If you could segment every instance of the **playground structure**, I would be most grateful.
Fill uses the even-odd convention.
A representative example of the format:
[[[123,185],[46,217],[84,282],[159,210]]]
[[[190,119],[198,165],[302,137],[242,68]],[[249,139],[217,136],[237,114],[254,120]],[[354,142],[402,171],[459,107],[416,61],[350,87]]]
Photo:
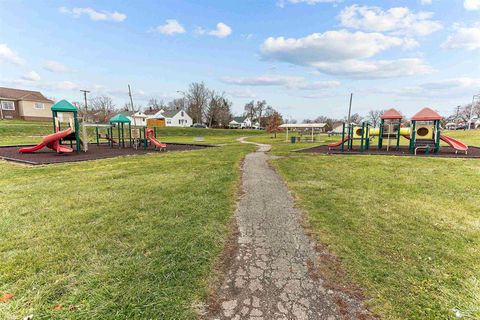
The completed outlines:
[[[457,152],[460,151],[467,154],[468,150],[468,146],[457,140],[441,134],[440,127],[440,121],[444,118],[433,110],[429,108],[423,108],[410,119],[411,123],[411,127],[402,127],[402,121],[403,117],[396,109],[388,109],[381,117],[380,124],[378,128],[371,127],[370,123],[364,122],[360,125],[343,123],[342,128],[342,139],[338,142],[328,145],[329,149],[340,147],[341,152],[350,151],[356,149],[361,152],[369,150],[374,139],[378,138],[377,149],[380,150],[384,147],[386,141],[386,150],[388,151],[393,143],[397,152],[400,148],[400,141],[402,137],[409,140],[408,147],[409,152],[416,155],[419,150],[424,150],[425,154],[435,153],[439,153],[441,148],[440,141],[444,141]],[[359,146],[354,146],[355,141],[359,142]]]
[[[35,146],[22,148],[18,151],[21,153],[29,153],[37,151],[45,147],[47,147],[59,153],[70,153],[74,151],[73,144],[75,144],[75,151],[80,152],[83,146],[86,151],[88,149],[86,135],[84,136],[84,140],[81,139],[77,108],[65,100],[61,100],[51,107],[52,113],[54,133],[44,137],[40,143]],[[68,127],[62,130],[60,125],[63,123],[67,123]],[[62,141],[70,141],[70,147],[62,144]]]
[[[138,149],[140,146],[146,151],[150,145],[154,145],[154,150],[166,151],[167,145],[156,139],[157,127],[151,128],[146,127],[132,128],[131,121],[125,116],[121,114],[116,115],[110,119],[108,124],[86,123],[80,124],[78,116],[78,109],[66,100],[61,100],[51,107],[53,119],[54,133],[44,137],[40,143],[34,146],[21,148],[17,151],[21,153],[32,153],[46,147],[55,151],[59,154],[88,151],[88,137],[87,128],[91,127],[95,128],[95,137],[96,145],[100,147],[100,139],[105,139],[109,147],[127,148],[126,147]],[[60,127],[62,123],[67,123],[68,127],[64,129]],[[69,142],[70,147],[64,143]]]

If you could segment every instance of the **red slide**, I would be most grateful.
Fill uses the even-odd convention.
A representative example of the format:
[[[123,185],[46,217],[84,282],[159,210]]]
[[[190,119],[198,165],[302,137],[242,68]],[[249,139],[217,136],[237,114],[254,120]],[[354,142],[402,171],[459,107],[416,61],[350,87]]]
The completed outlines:
[[[346,142],[351,139],[350,138],[349,136],[346,136],[343,141],[341,141],[334,143],[328,145],[329,148],[337,147],[341,145],[341,144]]]
[[[167,148],[167,145],[157,140],[154,136],[154,129],[151,128],[147,128],[146,131],[146,136],[147,140],[152,142],[155,146],[161,150],[163,149],[163,150]]]
[[[468,150],[468,146],[461,142],[455,139],[448,136],[442,135],[440,135],[440,139],[445,142],[457,151],[464,151],[466,154]]]
[[[59,141],[73,132],[72,128],[67,128],[67,129],[48,135],[44,137],[41,143],[33,147],[26,147],[19,150],[20,153],[31,153],[41,149],[44,147],[47,147],[59,153],[68,153],[73,152],[73,149],[69,147],[61,145]]]

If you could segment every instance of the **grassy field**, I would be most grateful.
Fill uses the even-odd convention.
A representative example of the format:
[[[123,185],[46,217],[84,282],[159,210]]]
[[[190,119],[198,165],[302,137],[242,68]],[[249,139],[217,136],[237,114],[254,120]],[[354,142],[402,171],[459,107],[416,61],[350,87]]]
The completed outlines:
[[[77,163],[32,167],[0,162],[0,297],[5,293],[16,294],[10,301],[0,303],[0,318],[16,319],[32,313],[38,319],[139,318],[193,319],[193,304],[205,297],[208,278],[216,257],[222,249],[234,203],[234,193],[239,177],[238,168],[240,161],[254,147],[234,143],[239,136],[250,136],[249,140],[273,145],[272,153],[285,156],[271,162],[284,177],[304,209],[315,237],[339,257],[346,272],[344,281],[351,281],[363,288],[371,308],[385,319],[450,319],[460,315],[465,319],[480,319],[480,193],[479,189],[480,163],[477,159],[444,159],[404,157],[358,156],[327,156],[292,153],[295,149],[336,141],[340,138],[321,136],[316,143],[287,143],[282,133],[275,139],[258,131],[165,128],[158,133],[163,141],[194,142],[194,137],[205,137],[204,143],[222,143],[224,147],[188,152],[128,157]],[[0,122],[0,144],[38,142],[38,135],[51,132],[50,124],[10,122]],[[468,143],[480,145],[479,132],[454,131],[445,133]]]
[[[309,143],[293,144],[284,141],[284,136],[276,139],[266,136],[248,139],[273,145],[272,153],[285,157],[271,161],[294,192],[300,205],[305,209],[308,221],[315,236],[340,258],[347,273],[345,281],[350,281],[361,286],[368,297],[370,307],[385,319],[450,319],[459,316],[465,319],[480,319],[480,193],[479,189],[480,163],[478,159],[433,159],[408,157],[354,156],[345,157],[298,154],[288,151],[313,145]],[[456,131],[445,133],[459,139],[476,143],[480,135],[479,131],[469,132]],[[338,137],[325,138],[325,143],[338,140]]]
[[[239,177],[239,164],[245,153],[254,148],[249,145],[232,144],[223,147],[195,151],[127,157],[86,162],[34,167],[0,162],[0,298],[6,293],[13,293],[14,297],[6,302],[0,302],[0,319],[20,319],[32,313],[36,319],[190,319],[195,318],[193,304],[205,297],[211,269],[227,235],[233,210],[234,196]],[[3,142],[28,143],[31,133],[40,129],[52,130],[49,125],[14,122],[0,122]],[[238,132],[218,134],[214,131],[201,131],[213,142],[233,142]],[[198,134],[188,128],[184,137],[191,137]],[[170,134],[182,132],[173,130]]]

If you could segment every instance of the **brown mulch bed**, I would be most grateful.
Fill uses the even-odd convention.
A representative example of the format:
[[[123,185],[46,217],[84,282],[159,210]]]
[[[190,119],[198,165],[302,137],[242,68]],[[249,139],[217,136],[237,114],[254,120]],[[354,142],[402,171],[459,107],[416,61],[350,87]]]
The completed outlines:
[[[370,147],[370,149],[362,152],[358,150],[358,147],[351,150],[346,150],[342,152],[339,147],[329,149],[327,145],[318,146],[297,150],[297,152],[303,152],[324,154],[333,155],[378,155],[401,156],[415,156],[409,152],[408,147],[400,147],[400,150],[395,150],[395,148],[390,148],[389,151],[386,151],[386,147],[380,150],[376,147]],[[434,153],[425,154],[425,150],[418,150],[417,156],[441,157],[458,158],[480,158],[480,147],[469,147],[467,155],[460,151],[456,155],[455,149],[448,147],[441,147],[440,152],[436,154]]]
[[[4,146],[0,147],[0,159],[35,165],[40,164],[46,164],[83,161],[110,158],[121,156],[134,155],[140,155],[150,153],[164,153],[149,146],[146,150],[141,147],[137,149],[129,147],[122,148],[114,147],[112,148],[105,144],[95,145],[97,144],[88,144],[88,152],[72,153],[57,154],[55,151],[45,148],[33,153],[26,153],[22,154],[17,151],[21,148],[26,146]],[[203,149],[212,146],[210,145],[201,145],[172,143],[168,143],[167,148],[165,152],[183,151]]]

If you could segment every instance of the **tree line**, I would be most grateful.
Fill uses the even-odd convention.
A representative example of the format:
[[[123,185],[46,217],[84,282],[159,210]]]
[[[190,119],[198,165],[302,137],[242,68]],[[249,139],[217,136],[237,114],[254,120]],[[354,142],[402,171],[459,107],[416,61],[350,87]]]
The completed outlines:
[[[179,91],[183,97],[173,99],[167,102],[165,100],[157,98],[151,98],[145,106],[139,105],[132,106],[129,102],[120,107],[115,104],[112,98],[106,95],[102,95],[90,97],[87,102],[87,108],[83,102],[76,101],[72,103],[79,109],[79,116],[94,122],[105,123],[113,116],[118,113],[124,111],[158,111],[162,109],[168,112],[181,110],[185,110],[192,119],[194,123],[201,123],[206,125],[211,128],[224,128],[228,127],[229,123],[233,118],[232,107],[232,102],[227,98],[225,93],[210,89],[202,82],[194,82],[189,85],[186,91]],[[259,126],[263,127],[267,127],[269,118],[275,114],[277,122],[280,114],[264,100],[252,101],[245,104],[244,109],[243,116],[250,118],[254,122],[258,122]]]

